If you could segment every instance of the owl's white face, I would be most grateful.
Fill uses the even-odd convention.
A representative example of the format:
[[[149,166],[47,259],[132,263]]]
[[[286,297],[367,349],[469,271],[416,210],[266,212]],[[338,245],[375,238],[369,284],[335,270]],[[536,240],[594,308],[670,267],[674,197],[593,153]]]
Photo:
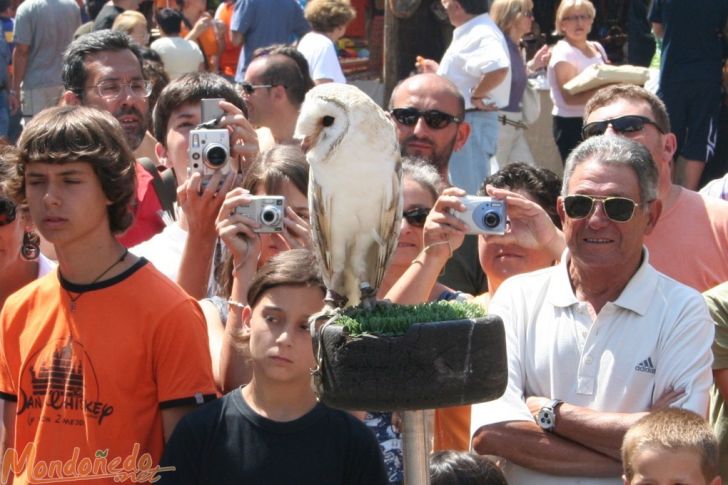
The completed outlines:
[[[349,113],[345,105],[338,100],[327,97],[320,96],[307,99],[303,106],[297,122],[295,137],[302,140],[302,147],[306,153],[306,157],[310,164],[323,163],[329,160],[348,132],[350,125]]]

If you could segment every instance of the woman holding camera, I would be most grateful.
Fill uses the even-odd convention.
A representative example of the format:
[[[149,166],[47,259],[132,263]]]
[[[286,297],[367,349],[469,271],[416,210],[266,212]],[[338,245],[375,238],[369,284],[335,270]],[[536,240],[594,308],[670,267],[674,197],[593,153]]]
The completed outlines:
[[[219,284],[219,293],[217,297],[201,300],[201,305],[208,324],[208,331],[219,336],[210,340],[211,353],[220,357],[220,365],[215,374],[221,388],[226,392],[248,381],[249,371],[246,362],[247,356],[242,353],[236,344],[242,331],[241,309],[246,304],[249,284],[259,267],[275,254],[291,249],[311,247],[307,197],[308,175],[308,165],[300,148],[292,145],[278,145],[264,151],[248,173],[242,188],[236,188],[227,193],[216,220],[216,230],[228,254],[215,269],[215,279]],[[252,209],[254,196],[285,196],[285,204],[281,218],[282,228],[281,232],[261,232],[260,212]],[[239,213],[239,207],[245,207],[246,216]]]

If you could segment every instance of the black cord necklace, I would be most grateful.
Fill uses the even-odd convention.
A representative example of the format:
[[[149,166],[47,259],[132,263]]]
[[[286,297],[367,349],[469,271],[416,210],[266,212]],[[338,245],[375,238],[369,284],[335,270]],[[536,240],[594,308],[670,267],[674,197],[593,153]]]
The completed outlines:
[[[129,252],[126,248],[122,254],[119,259],[118,259],[101,273],[101,274],[92,281],[89,285],[91,285],[97,282],[113,268],[117,265],[123,261]],[[64,287],[64,290],[67,294],[70,300],[70,309],[73,313],[76,308],[76,303],[85,293],[83,291],[74,296],[71,295],[71,292]],[[59,268],[59,273],[63,279],[63,276]]]

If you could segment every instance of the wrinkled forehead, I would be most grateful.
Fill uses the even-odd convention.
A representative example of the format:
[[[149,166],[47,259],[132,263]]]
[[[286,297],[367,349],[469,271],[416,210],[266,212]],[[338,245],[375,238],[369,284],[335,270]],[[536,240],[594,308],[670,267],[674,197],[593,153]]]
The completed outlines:
[[[567,194],[583,194],[603,196],[618,196],[630,198],[636,201],[640,201],[640,193],[639,180],[635,169],[627,163],[608,161],[592,158],[581,163],[575,167],[568,181]]]

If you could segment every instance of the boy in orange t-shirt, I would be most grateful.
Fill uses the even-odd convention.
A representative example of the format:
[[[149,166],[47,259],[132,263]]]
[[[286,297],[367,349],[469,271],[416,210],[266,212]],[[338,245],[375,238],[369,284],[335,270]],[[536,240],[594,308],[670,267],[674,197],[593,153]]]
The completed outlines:
[[[67,106],[45,110],[27,125],[19,141],[16,179],[11,181],[11,190],[19,203],[27,202],[32,217],[43,236],[55,246],[59,268],[9,297],[0,314],[0,396],[4,401],[3,431],[6,435],[1,481],[11,472],[15,484],[93,479],[94,484],[148,481],[166,471],[158,466],[166,438],[170,436],[179,419],[196,405],[216,397],[204,319],[196,302],[144,260],[131,254],[113,237],[132,223],[130,207],[134,194],[135,162],[118,123],[109,113],[85,107]]]

